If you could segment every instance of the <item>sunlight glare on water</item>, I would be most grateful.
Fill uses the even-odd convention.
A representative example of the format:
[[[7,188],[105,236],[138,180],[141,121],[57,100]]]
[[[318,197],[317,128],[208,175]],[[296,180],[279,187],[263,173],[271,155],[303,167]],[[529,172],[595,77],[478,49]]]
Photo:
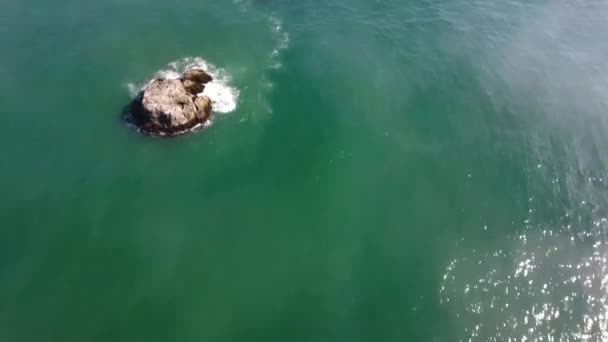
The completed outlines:
[[[608,245],[603,239],[608,225],[608,221],[603,218],[594,222],[594,231],[586,233],[569,233],[566,226],[559,230],[543,229],[540,233],[532,227],[525,229],[523,233],[503,242],[504,248],[484,251],[479,250],[471,251],[464,257],[454,259],[446,269],[441,286],[441,301],[464,328],[459,340],[466,341],[604,341],[608,339],[608,275],[607,271]]]
[[[161,0],[48,0],[0,1],[0,154],[6,158],[0,167],[0,342],[129,342],[338,341],[361,342],[608,341],[608,3],[603,0],[327,0],[182,0],[179,5]],[[152,139],[126,127],[121,115],[134,96],[154,77],[177,77],[188,67],[207,69],[216,79],[204,89],[214,103],[213,126],[173,139]]]

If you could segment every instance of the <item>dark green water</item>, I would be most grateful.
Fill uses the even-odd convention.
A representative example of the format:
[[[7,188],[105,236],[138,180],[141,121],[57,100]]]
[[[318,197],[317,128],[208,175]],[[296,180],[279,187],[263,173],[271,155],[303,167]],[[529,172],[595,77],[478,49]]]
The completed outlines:
[[[608,36],[607,5],[603,2],[462,0],[368,1],[187,0],[179,2],[127,0],[80,1],[0,0],[0,342],[74,341],[494,341],[600,341],[608,336],[608,151]],[[162,140],[141,136],[121,122],[120,112],[130,99],[129,90],[174,62],[197,56],[221,69],[239,94],[236,111],[216,115],[212,127],[188,136]]]

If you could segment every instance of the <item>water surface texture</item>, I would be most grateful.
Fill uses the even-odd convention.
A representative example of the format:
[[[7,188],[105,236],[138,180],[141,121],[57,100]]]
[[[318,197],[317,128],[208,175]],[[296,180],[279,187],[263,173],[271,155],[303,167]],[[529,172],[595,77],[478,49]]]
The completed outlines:
[[[0,304],[0,342],[95,342],[362,341],[608,341],[608,5],[605,1],[401,0],[187,0],[178,2],[129,0],[0,0]],[[223,108],[205,130],[173,139],[157,139],[139,135],[121,121],[121,112],[137,89],[156,74],[178,69],[193,61],[212,66],[221,78],[212,92]]]

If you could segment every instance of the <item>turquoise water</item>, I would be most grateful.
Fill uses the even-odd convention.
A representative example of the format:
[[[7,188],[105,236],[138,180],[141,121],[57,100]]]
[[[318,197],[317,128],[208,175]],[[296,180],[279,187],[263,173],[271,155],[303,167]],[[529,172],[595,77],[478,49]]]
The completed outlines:
[[[0,155],[0,341],[509,341],[599,341],[608,337],[608,221],[608,123],[606,112],[608,101],[608,6],[603,2],[462,0],[370,1],[185,0],[179,3],[131,0],[76,1],[0,0]],[[208,129],[175,139],[156,139],[140,135],[121,121],[121,112],[139,86],[155,74],[198,58],[217,67],[238,96],[236,110],[216,114]]]

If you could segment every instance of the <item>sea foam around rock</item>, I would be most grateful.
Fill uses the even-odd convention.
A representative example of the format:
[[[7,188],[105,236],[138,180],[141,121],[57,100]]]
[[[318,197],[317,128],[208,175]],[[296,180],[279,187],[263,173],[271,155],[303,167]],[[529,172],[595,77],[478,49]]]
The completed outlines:
[[[214,113],[221,113],[223,114],[233,112],[237,107],[239,96],[239,91],[230,85],[230,76],[225,70],[218,68],[199,57],[190,57],[172,62],[155,73],[152,78],[140,84],[136,84],[130,83],[128,86],[131,97],[134,98],[153,81],[160,78],[175,79],[179,78],[184,71],[191,69],[203,69],[213,77],[212,81],[206,85],[205,89],[202,94],[208,96],[211,100]]]

